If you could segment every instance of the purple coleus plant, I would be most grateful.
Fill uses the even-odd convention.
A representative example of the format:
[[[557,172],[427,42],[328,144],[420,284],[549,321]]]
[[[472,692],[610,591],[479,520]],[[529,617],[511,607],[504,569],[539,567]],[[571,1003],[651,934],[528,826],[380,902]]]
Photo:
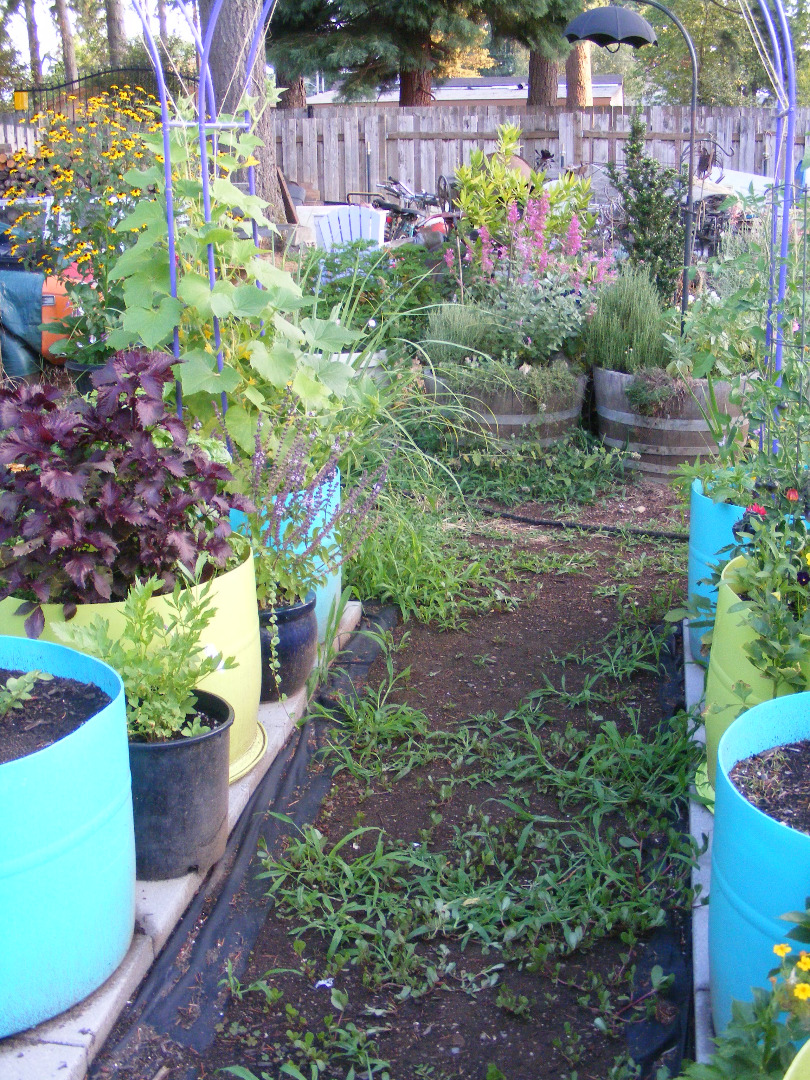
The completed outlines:
[[[19,596],[28,637],[38,637],[44,626],[43,603],[62,603],[65,619],[73,618],[77,604],[123,600],[136,578],[158,577],[171,592],[182,564],[194,571],[201,556],[209,569],[222,567],[230,554],[229,509],[253,510],[247,498],[224,491],[232,473],[189,442],[185,424],[164,405],[164,388],[171,379],[172,355],[136,350],[119,353],[93,376],[97,399],[67,398],[57,388],[33,384],[0,391],[0,598]]]

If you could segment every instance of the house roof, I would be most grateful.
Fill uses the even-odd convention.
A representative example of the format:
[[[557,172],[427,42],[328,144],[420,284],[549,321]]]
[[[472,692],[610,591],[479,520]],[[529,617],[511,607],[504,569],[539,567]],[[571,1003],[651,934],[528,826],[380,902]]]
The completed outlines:
[[[480,77],[447,79],[433,86],[434,99],[438,102],[508,100],[525,101],[528,89],[528,79],[503,76]],[[611,97],[622,89],[624,78],[620,75],[593,75],[592,80],[594,98]],[[338,104],[338,88],[320,93],[308,95],[307,105]],[[398,86],[379,93],[373,100],[380,103],[397,103],[399,96]],[[566,81],[558,78],[558,99],[566,96]]]

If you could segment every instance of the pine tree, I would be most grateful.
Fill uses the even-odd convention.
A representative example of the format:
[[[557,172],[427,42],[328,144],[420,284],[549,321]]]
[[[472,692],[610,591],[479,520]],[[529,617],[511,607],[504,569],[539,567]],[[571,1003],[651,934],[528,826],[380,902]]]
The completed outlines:
[[[626,244],[630,263],[647,269],[661,296],[667,302],[672,301],[677,281],[683,270],[684,230],[681,219],[680,176],[672,170],[665,168],[644,153],[645,125],[637,111],[632,117],[629,137],[625,144],[625,166],[622,170],[611,164],[606,167],[612,183],[618,191],[626,217]]]

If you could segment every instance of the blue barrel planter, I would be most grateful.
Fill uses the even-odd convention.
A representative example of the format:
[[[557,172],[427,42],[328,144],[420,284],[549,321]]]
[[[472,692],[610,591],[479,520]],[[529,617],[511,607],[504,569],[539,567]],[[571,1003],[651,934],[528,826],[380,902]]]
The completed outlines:
[[[333,603],[340,598],[342,590],[342,567],[328,574],[324,583],[315,589],[316,602],[315,609],[318,626],[318,643],[324,643],[326,636],[327,623]],[[340,470],[336,469],[333,478],[324,482],[321,486],[319,496],[323,501],[319,511],[313,520],[311,534],[324,526],[340,507],[341,497],[341,483]],[[242,531],[245,524],[245,515],[240,511],[230,510],[230,523],[233,531]],[[324,544],[334,546],[336,542],[334,531],[330,530],[321,538]],[[288,505],[297,498],[302,497],[303,493],[295,493],[288,496]]]
[[[0,666],[14,670],[39,670],[97,685],[109,695],[112,702],[70,734],[36,753],[0,765],[0,913],[0,1038],[22,1031],[64,1011],[98,988],[119,966],[129,947],[134,929],[135,855],[127,733],[123,685],[117,673],[105,663],[54,643],[3,636],[0,640]]]
[[[742,519],[745,508],[736,504],[714,502],[703,493],[702,483],[698,478],[692,482],[690,496],[690,523],[688,561],[688,593],[690,603],[697,597],[702,597],[710,601],[713,613],[716,604],[717,590],[706,584],[700,584],[701,580],[711,576],[712,569],[719,559],[718,552],[734,542],[733,526]],[[690,625],[688,635],[691,654],[694,660],[705,665],[708,659],[701,655],[701,637],[708,627],[697,628]]]
[[[757,705],[735,720],[719,741],[709,912],[710,983],[712,1011],[716,1033],[724,1030],[731,1018],[731,1000],[751,1001],[753,986],[769,988],[767,974],[778,962],[772,951],[774,944],[785,941],[791,926],[779,917],[791,910],[804,910],[810,863],[810,836],[771,819],[747,801],[733,785],[728,775],[737,762],[771,748],[810,738],[810,693],[805,692],[774,699]]]

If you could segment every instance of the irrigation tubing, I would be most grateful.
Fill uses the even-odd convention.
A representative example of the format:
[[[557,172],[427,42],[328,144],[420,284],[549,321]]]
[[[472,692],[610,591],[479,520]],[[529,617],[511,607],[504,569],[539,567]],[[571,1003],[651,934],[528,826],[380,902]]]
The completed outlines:
[[[630,535],[656,539],[668,539],[680,542],[688,542],[690,537],[687,533],[639,528],[627,526],[603,525],[592,523],[582,523],[530,517],[492,509],[478,505],[476,509],[489,516],[501,518],[522,524],[557,528],[570,531],[581,531],[593,533],[606,533],[626,536]]]

